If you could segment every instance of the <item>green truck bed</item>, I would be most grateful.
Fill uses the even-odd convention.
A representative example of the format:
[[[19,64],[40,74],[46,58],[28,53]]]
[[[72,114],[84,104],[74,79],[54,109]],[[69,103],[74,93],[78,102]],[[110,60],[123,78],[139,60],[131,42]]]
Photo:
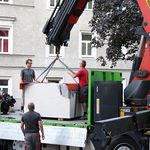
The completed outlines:
[[[62,120],[64,121],[53,119],[43,119],[43,124],[45,125],[56,126],[71,127],[87,128],[87,120],[74,119],[72,120]],[[0,115],[0,122],[5,122],[16,123],[20,123],[21,121],[22,112],[21,111],[18,111],[14,112],[10,112],[9,114],[5,115]]]

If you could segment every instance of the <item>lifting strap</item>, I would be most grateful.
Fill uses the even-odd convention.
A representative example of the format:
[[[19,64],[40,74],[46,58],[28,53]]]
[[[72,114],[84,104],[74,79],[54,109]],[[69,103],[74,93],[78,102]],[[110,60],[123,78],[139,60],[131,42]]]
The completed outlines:
[[[73,70],[70,69],[62,60],[60,60],[60,58],[58,57],[58,54],[57,56],[50,64],[36,79],[37,82],[40,79],[40,77],[42,77],[44,75],[43,79],[41,80],[41,82],[44,82],[45,79],[53,67],[55,63],[58,60],[62,64],[66,70],[70,71],[72,73],[74,74]],[[75,83],[79,83],[72,77],[75,82]],[[45,75],[44,74],[45,74]]]
[[[35,81],[38,81],[38,80],[41,76],[44,75],[45,73],[48,74],[50,71],[52,67],[56,61],[57,58],[52,61],[52,63],[50,63],[50,65],[36,79]],[[47,78],[44,76],[44,79]],[[44,81],[43,79],[42,81]],[[47,73],[46,72],[47,72]]]
[[[68,70],[72,73],[74,74],[74,73],[64,62],[59,59],[58,59],[61,64]]]

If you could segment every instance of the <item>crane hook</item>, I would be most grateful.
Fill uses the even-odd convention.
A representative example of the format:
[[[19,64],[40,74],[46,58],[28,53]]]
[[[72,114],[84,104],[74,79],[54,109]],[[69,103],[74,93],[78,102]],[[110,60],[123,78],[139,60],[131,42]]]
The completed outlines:
[[[60,46],[56,46],[56,52],[57,58],[59,58],[60,50]]]

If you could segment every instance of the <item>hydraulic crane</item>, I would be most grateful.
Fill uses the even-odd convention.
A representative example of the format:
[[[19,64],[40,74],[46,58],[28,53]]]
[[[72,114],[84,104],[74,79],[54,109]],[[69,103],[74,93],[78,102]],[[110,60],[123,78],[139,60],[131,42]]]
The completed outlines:
[[[25,108],[27,108],[28,101],[33,100],[37,106],[36,110],[41,113],[43,118],[44,128],[46,135],[42,149],[53,149],[51,145],[58,145],[60,150],[61,149],[60,145],[66,146],[66,150],[71,150],[75,147],[81,150],[86,146],[86,140],[93,144],[89,149],[102,150],[150,150],[150,110],[148,110],[150,105],[150,51],[150,0],[136,0],[143,15],[143,21],[142,26],[138,28],[137,32],[141,35],[141,40],[137,54],[134,60],[129,84],[126,88],[124,92],[126,106],[122,106],[122,73],[120,72],[95,70],[89,70],[88,94],[88,119],[79,121],[76,117],[81,115],[76,108],[82,110],[78,106],[78,96],[74,96],[78,93],[78,84],[72,85],[67,84],[67,91],[71,93],[65,97],[62,93],[61,87],[54,83],[44,83],[43,81],[57,60],[67,69],[69,69],[59,58],[60,46],[67,46],[70,38],[70,34],[73,27],[76,23],[84,10],[88,0],[58,0],[58,3],[51,16],[44,27],[43,32],[46,36],[47,44],[52,44],[56,46],[57,50],[57,56],[44,72],[44,79],[39,83],[24,84],[24,92]],[[24,137],[20,129],[20,112],[14,112],[7,115],[0,115],[0,149],[10,150],[11,149],[23,149],[23,143]],[[56,121],[55,119],[65,115],[64,114],[69,116],[72,120]],[[12,106],[15,102],[14,100],[10,102],[7,98],[4,102]],[[4,109],[3,104],[0,104],[2,112],[5,113],[9,110]],[[71,94],[73,98],[69,98]]]
[[[135,57],[131,74],[130,81],[129,85],[126,88],[124,94],[125,92],[125,103],[129,106],[147,106],[149,97],[148,95],[150,88],[150,62],[149,64],[150,56],[150,16],[149,18],[150,10],[150,1],[148,0],[137,0],[137,2],[140,8],[143,15],[143,22],[142,26],[138,28],[138,32],[141,36],[141,40],[139,50],[136,57]],[[43,30],[43,33],[46,34],[46,38],[47,44],[51,44],[55,45],[57,49],[57,53],[59,53],[59,50],[62,45],[67,46],[70,38],[70,34],[71,30],[73,27],[77,22],[85,7],[89,0],[64,0],[60,6],[60,1],[58,1],[58,3],[51,17],[47,22]]]
[[[147,144],[142,144],[138,141],[146,141],[147,139],[144,134],[144,132],[150,129],[150,120],[149,122],[150,113],[149,111],[143,112],[138,112],[133,115],[129,116],[125,118],[120,118],[94,122],[94,129],[92,133],[91,139],[93,143],[96,150],[108,149],[109,150],[120,150],[120,147],[131,150],[149,150]],[[137,32],[141,35],[141,40],[137,54],[134,60],[129,83],[124,92],[124,99],[127,106],[141,107],[147,108],[150,104],[150,44],[150,16],[149,18],[150,10],[150,0],[136,0],[138,4],[143,16],[143,22],[141,27],[139,27]],[[77,22],[79,18],[83,12],[88,1],[89,0],[63,0],[61,4],[59,0],[57,5],[51,17],[47,22],[43,30],[43,33],[46,34],[46,40],[48,45],[52,44],[56,46],[57,50],[57,54],[59,54],[60,48],[62,45],[67,46],[70,38],[70,33],[73,27]],[[107,145],[111,145],[108,148]],[[119,144],[122,143],[122,145]]]

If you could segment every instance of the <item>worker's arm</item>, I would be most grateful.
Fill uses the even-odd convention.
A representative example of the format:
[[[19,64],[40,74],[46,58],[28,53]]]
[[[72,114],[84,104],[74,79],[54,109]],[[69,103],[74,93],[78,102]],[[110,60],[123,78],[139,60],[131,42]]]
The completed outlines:
[[[68,72],[68,74],[74,78],[76,78],[76,73],[72,73]]]
[[[40,132],[41,130],[42,136],[43,141],[45,138],[44,132],[43,123],[41,119],[40,121],[38,121]]]
[[[80,70],[76,73],[72,73],[68,72],[73,78],[80,77],[82,73],[82,71]]]
[[[25,125],[23,121],[21,121],[21,129],[24,136],[25,134]]]

